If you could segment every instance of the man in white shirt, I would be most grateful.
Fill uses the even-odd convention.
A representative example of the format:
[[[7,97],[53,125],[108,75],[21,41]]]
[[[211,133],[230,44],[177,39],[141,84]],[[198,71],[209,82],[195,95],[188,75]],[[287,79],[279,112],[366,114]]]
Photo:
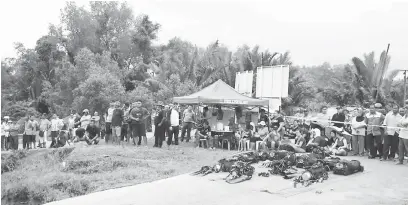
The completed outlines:
[[[113,111],[115,110],[115,103],[113,102],[109,104],[111,105],[110,106],[107,111],[105,115],[105,142],[107,143],[109,141],[112,134],[111,122],[112,122]]]
[[[40,123],[39,138],[40,144],[40,148],[46,148],[46,144],[48,135],[48,131],[51,127],[51,122],[45,117],[47,117],[45,113],[41,116]]]
[[[52,116],[51,123],[51,134],[52,142],[50,146],[50,148],[53,147],[56,142],[56,138],[58,137],[59,132],[62,128],[64,125],[63,121],[55,114]]]
[[[170,146],[174,137],[174,144],[177,145],[178,145],[178,138],[180,126],[180,118],[179,109],[178,105],[170,105],[169,116],[170,120],[169,135],[168,133],[167,145]]]
[[[400,138],[399,141],[398,151],[399,151],[398,155],[399,161],[397,164],[402,165],[403,163],[404,157],[408,152],[408,110],[406,107],[405,110],[405,115],[404,115],[399,123],[399,127],[403,128],[400,130],[399,137]]]
[[[387,113],[384,120],[383,125],[387,126],[385,132],[384,138],[383,153],[383,157],[381,161],[385,160],[388,158],[390,160],[394,160],[399,140],[399,129],[393,128],[391,127],[397,127],[399,122],[401,121],[402,117],[399,113],[399,109],[398,105],[394,105],[393,108],[392,112]]]

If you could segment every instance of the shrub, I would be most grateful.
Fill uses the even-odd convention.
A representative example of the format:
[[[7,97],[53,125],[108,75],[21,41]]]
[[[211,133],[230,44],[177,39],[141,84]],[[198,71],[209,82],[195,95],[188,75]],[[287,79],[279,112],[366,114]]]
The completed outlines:
[[[18,151],[13,151],[12,154],[9,155],[3,159],[3,155],[2,157],[1,166],[1,173],[10,172],[14,170],[19,164],[21,162],[19,162],[22,158],[26,157],[28,152],[25,150],[16,150]]]

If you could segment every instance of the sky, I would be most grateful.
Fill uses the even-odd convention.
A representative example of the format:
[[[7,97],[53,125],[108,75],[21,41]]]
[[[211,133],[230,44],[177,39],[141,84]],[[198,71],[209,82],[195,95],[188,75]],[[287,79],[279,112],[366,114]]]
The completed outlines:
[[[166,1],[152,0],[128,1],[134,11],[135,15],[146,14],[161,26],[156,44],[165,44],[170,39],[177,36],[198,46],[205,47],[216,40],[233,50],[244,44],[251,46],[259,45],[262,50],[267,49],[272,52],[281,52],[290,51],[294,64],[310,66],[328,62],[332,65],[350,63],[353,56],[362,57],[364,53],[375,51],[378,60],[381,51],[385,50],[390,42],[389,54],[391,58],[390,69],[408,69],[408,0],[401,0],[397,1],[387,0],[283,0],[278,1],[272,0],[239,1],[227,0],[189,0],[170,0]],[[38,38],[47,34],[49,23],[59,24],[60,11],[65,5],[65,1],[2,1],[0,10],[2,30],[1,35],[1,58],[16,56],[13,46],[13,42],[22,42],[27,48],[33,48]],[[88,2],[80,1],[78,5],[84,5]]]

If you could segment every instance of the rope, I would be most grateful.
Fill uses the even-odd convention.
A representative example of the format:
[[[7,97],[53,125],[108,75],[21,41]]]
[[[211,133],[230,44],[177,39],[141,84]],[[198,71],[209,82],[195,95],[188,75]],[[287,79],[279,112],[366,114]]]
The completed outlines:
[[[291,116],[285,116],[285,118],[298,119],[304,120],[307,121],[318,122],[333,123],[337,123],[341,124],[350,125],[353,123],[349,122],[343,122],[339,121],[325,120],[317,119],[307,118]],[[367,125],[367,127],[375,127],[388,128],[395,129],[408,130],[408,128],[401,127],[397,127],[382,125]]]

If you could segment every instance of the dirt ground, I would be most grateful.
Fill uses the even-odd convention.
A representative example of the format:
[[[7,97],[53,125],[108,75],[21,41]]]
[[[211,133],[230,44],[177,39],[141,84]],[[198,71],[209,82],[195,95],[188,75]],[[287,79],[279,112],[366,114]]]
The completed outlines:
[[[359,159],[365,167],[365,172],[347,176],[341,176],[330,174],[329,179],[322,183],[314,184],[308,187],[302,187],[294,188],[292,180],[286,180],[277,176],[271,176],[267,178],[258,177],[256,172],[251,180],[238,184],[228,184],[222,180],[226,173],[212,174],[205,177],[190,176],[186,174],[161,180],[118,189],[109,190],[50,203],[50,205],[87,204],[109,205],[152,204],[159,205],[163,204],[194,205],[204,204],[209,205],[228,205],[249,204],[253,202],[260,204],[297,204],[308,205],[327,204],[342,205],[346,204],[361,205],[387,204],[400,205],[408,205],[408,164],[398,165],[391,161],[383,162],[360,157],[345,157],[349,159]],[[255,170],[260,171],[260,167]]]

